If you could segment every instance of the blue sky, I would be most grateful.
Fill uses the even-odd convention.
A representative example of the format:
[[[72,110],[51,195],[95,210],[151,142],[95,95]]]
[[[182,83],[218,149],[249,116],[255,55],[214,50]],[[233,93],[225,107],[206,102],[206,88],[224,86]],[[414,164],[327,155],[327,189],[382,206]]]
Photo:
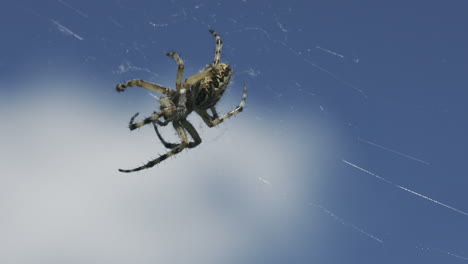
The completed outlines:
[[[468,38],[466,34],[468,4],[464,1],[252,1],[109,1],[44,0],[40,1],[3,1],[0,28],[3,37],[0,46],[0,105],[1,121],[0,232],[0,245],[6,252],[0,256],[1,263],[104,263],[188,263],[468,263],[468,204],[466,168],[468,93]],[[224,114],[240,102],[244,82],[249,87],[246,110],[217,128],[207,128],[197,116],[190,118],[204,141],[200,146],[186,151],[152,169],[130,175],[118,173],[117,169],[137,166],[166,151],[149,126],[130,133],[126,127],[129,119],[136,111],[146,116],[159,107],[145,90],[134,88],[118,94],[113,90],[116,84],[129,79],[140,78],[174,88],[176,64],[164,54],[173,49],[185,60],[185,77],[196,73],[212,60],[215,42],[208,32],[213,27],[224,40],[222,60],[234,68],[234,78],[218,109]],[[173,140],[178,139],[168,127],[163,133]]]

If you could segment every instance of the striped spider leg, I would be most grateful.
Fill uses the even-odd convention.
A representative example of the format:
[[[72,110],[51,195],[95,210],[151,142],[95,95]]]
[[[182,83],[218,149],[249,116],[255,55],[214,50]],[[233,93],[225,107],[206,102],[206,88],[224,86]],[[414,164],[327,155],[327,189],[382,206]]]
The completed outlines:
[[[243,95],[240,104],[236,108],[224,115],[220,117],[219,118],[216,110],[214,106],[210,108],[214,116],[210,116],[206,110],[207,109],[197,112],[200,115],[207,126],[212,127],[216,126],[223,122],[226,119],[238,114],[238,113],[242,112],[244,108],[246,103],[247,93],[247,87],[245,84],[243,90]]]
[[[181,121],[175,121],[173,122],[172,122],[174,127],[178,134],[181,140],[181,143],[176,146],[171,150],[165,154],[164,154],[153,160],[152,160],[141,166],[133,169],[119,169],[120,172],[126,172],[124,173],[134,172],[153,167],[154,166],[164,160],[170,157],[179,153],[189,145],[189,142],[186,131],[181,123]]]
[[[187,131],[193,139],[195,141],[189,143],[187,147],[189,148],[193,148],[200,144],[202,141],[198,133],[191,123],[189,121],[185,120],[181,120],[181,124]],[[157,127],[157,123],[158,124],[162,126],[165,126],[169,123],[162,122],[158,121],[160,122],[153,122],[154,129],[158,137],[162,143],[166,148],[172,149],[178,146],[178,144],[174,143],[167,143],[161,135]]]

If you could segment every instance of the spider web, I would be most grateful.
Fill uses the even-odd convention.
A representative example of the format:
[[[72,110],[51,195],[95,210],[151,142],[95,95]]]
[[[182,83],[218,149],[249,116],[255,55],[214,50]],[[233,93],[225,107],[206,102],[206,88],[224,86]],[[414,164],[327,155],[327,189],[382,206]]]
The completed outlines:
[[[8,87],[0,92],[0,112],[3,116],[0,154],[4,157],[0,187],[2,219],[0,245],[9,252],[0,258],[1,263],[34,263],[38,260],[85,263],[93,262],[246,263],[296,262],[301,263],[369,263],[373,262],[462,263],[468,260],[468,204],[464,163],[466,154],[466,88],[468,79],[463,71],[468,65],[467,40],[462,33],[467,23],[463,4],[445,5],[425,2],[423,11],[418,4],[401,1],[378,5],[371,1],[356,3],[260,1],[138,1],[110,0],[97,3],[69,0],[49,0],[39,3],[8,3],[9,14],[4,16],[0,27],[11,36],[4,40],[0,61],[0,77]],[[116,84],[131,79],[145,79],[174,89],[177,65],[164,53],[175,50],[185,62],[184,79],[198,72],[213,60],[215,43],[207,29],[215,29],[223,39],[222,61],[230,64],[234,70],[233,80],[217,108],[219,113],[226,113],[239,104],[244,82],[249,89],[246,110],[215,128],[207,128],[195,113],[189,117],[203,140],[200,146],[184,151],[154,168],[131,175],[119,175],[116,168],[138,166],[166,152],[149,125],[130,133],[125,125],[135,112],[147,117],[160,108],[154,95],[138,87],[118,94],[112,89]],[[178,138],[171,125],[161,130],[167,141],[177,142]]]

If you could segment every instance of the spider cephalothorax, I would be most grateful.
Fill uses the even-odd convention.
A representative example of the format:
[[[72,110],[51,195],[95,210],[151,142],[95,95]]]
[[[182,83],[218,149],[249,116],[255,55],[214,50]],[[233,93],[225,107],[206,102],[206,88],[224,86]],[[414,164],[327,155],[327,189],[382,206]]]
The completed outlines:
[[[135,123],[134,120],[138,114],[137,112],[130,120],[129,125],[130,130],[152,123],[158,137],[166,148],[172,149],[165,154],[151,161],[144,165],[134,169],[126,170],[118,169],[122,172],[133,172],[152,167],[171,156],[176,154],[187,148],[192,148],[201,143],[201,139],[197,132],[191,123],[186,120],[187,116],[194,111],[198,114],[209,127],[216,126],[226,119],[241,112],[244,108],[247,95],[247,88],[244,84],[244,90],[242,99],[238,107],[223,116],[219,117],[216,111],[215,106],[221,98],[229,83],[232,75],[232,70],[229,65],[220,62],[222,41],[218,34],[212,30],[209,31],[216,39],[216,46],[215,57],[213,61],[210,65],[206,66],[204,70],[188,78],[182,83],[184,67],[184,63],[177,53],[173,52],[166,53],[177,62],[178,66],[176,81],[176,90],[172,90],[157,84],[141,80],[131,80],[116,86],[117,92],[123,92],[127,87],[136,86],[164,94],[165,96],[159,99],[160,107],[160,111],[155,113],[151,116]],[[157,125],[164,126],[172,122],[182,142],[178,144],[172,143],[168,143],[163,139],[158,130]],[[191,143],[188,138],[187,131],[193,140]],[[206,111],[211,110],[211,115]],[[161,117],[165,121],[160,121]]]

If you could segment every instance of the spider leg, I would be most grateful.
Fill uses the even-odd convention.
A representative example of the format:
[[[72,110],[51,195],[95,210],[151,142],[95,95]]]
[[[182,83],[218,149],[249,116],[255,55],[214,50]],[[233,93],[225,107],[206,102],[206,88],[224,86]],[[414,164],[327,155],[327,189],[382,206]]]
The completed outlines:
[[[222,41],[219,35],[212,29],[208,31],[216,38],[216,43],[215,56],[213,62],[213,66],[217,66],[219,64],[221,56],[222,42]]]
[[[201,143],[201,139],[199,135],[191,123],[186,120],[181,120],[181,125],[185,128],[192,138],[193,138],[194,142],[189,142],[188,146],[186,147],[190,148],[194,148]],[[153,124],[154,128],[157,135],[160,140],[166,148],[168,148],[172,149],[178,146],[178,144],[173,143],[169,143],[164,140],[159,132],[159,131],[156,124],[154,122]]]
[[[164,114],[161,112],[156,112],[151,116],[146,118],[139,122],[135,123],[134,120],[139,114],[140,113],[137,113],[133,116],[132,117],[129,122],[129,129],[131,130],[135,130],[135,129],[150,123],[156,122]]]
[[[188,121],[184,119],[185,120],[181,120],[182,125],[188,132],[192,138],[193,138],[194,142],[190,142],[188,148],[193,148],[200,144],[202,141],[198,133],[191,123]]]
[[[210,109],[212,113],[214,119],[217,118],[218,118],[218,114],[214,106],[213,105]]]
[[[157,127],[156,123],[153,123],[153,126],[158,137],[162,144],[167,148],[172,149],[178,146],[178,144],[172,143],[170,143],[166,142],[159,132],[158,128]]]
[[[174,95],[176,93],[175,91],[160,85],[142,80],[132,79],[134,80],[130,80],[125,83],[118,84],[116,87],[117,92],[122,92],[127,88],[132,86],[136,86],[150,90],[164,94],[170,96]]]
[[[183,84],[183,87],[187,89],[189,88],[189,86],[209,76],[210,76],[211,72],[212,71],[206,70],[205,71],[198,73],[186,79]]]
[[[213,30],[209,30],[210,33],[215,37],[216,41],[215,56],[212,64],[212,68],[218,65],[220,61],[221,55],[222,44],[222,40],[218,33],[217,33]],[[184,81],[183,86],[185,88],[189,88],[190,85],[195,83],[212,74],[213,73],[209,70],[204,70],[204,71],[194,75],[190,77]]]
[[[183,126],[178,122],[174,120],[173,124],[182,142],[170,151],[163,155],[155,159],[150,161],[144,165],[133,169],[123,170],[125,169],[119,169],[120,172],[124,172],[126,173],[138,171],[152,167],[166,159],[180,152],[184,149],[189,145],[189,141],[186,133]]]
[[[167,126],[170,122],[170,120],[167,120],[163,122],[159,120],[157,120],[153,122],[154,125],[157,124],[161,126]]]
[[[202,110],[197,112],[202,118],[205,123],[210,127],[216,126],[222,122],[226,119],[235,115],[243,111],[243,109],[245,106],[247,95],[247,87],[245,84],[243,90],[243,95],[240,103],[237,107],[228,113],[220,117],[215,117],[216,115],[217,116],[216,110],[214,110],[214,106],[212,109],[214,117],[211,117],[206,111],[207,110]]]
[[[159,120],[160,119],[156,120],[152,123],[156,123],[161,126],[166,126],[172,121],[170,120],[161,121]],[[153,111],[153,114],[157,114],[159,112]]]
[[[177,53],[173,52],[168,52],[166,55],[173,58],[176,62],[178,65],[178,69],[176,79],[176,90],[180,90],[181,88],[181,83],[183,75],[184,69],[184,65],[183,61]]]

